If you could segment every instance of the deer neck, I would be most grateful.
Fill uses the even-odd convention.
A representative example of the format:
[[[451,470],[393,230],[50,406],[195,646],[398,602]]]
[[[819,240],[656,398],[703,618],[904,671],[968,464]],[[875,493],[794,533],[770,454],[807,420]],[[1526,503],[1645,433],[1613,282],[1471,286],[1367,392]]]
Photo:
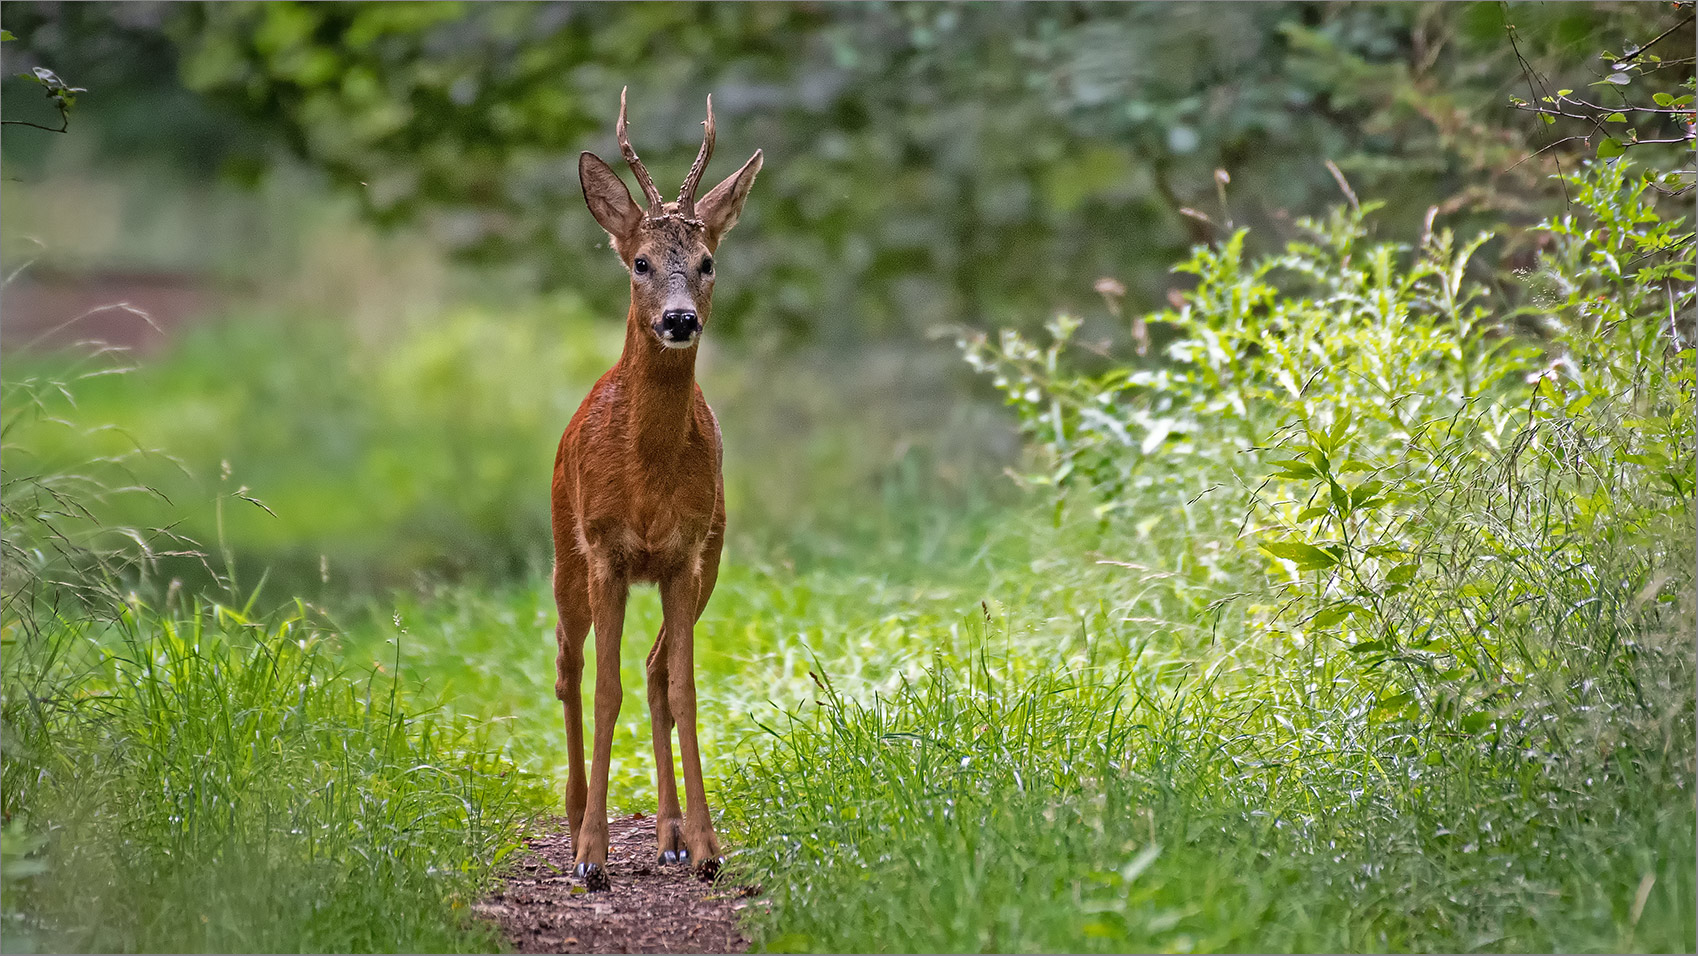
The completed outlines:
[[[665,461],[685,442],[694,426],[695,366],[699,346],[686,349],[665,348],[634,314],[628,317],[626,342],[618,365],[620,379],[625,384],[627,397],[626,410],[632,439],[644,460]]]

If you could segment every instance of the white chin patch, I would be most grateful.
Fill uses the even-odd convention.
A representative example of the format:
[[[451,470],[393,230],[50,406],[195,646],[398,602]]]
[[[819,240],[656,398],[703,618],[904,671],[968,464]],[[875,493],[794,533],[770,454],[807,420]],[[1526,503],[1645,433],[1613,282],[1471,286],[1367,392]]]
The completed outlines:
[[[681,341],[664,338],[660,339],[662,345],[669,349],[687,349],[693,347],[697,342],[700,336],[692,336],[690,339]]]

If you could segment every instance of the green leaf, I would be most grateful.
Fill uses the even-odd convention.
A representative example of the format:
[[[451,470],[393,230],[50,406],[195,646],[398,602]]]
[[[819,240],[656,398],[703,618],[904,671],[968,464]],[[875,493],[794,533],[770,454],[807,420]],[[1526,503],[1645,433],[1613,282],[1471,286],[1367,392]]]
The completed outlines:
[[[1653,94],[1653,100],[1658,107],[1670,107],[1674,102],[1674,97],[1670,94],[1663,92],[1658,92]]]
[[[1548,114],[1540,113],[1540,119],[1547,125],[1554,125],[1555,121],[1554,117]]]
[[[1389,645],[1384,640],[1374,640],[1356,644],[1347,648],[1348,651],[1355,654],[1386,651],[1390,649]]]
[[[1557,91],[1558,97],[1571,95],[1573,93],[1573,89],[1562,89]]]
[[[1311,626],[1318,628],[1326,628],[1338,623],[1359,612],[1363,612],[1368,609],[1358,604],[1350,603],[1343,603],[1330,606],[1317,613],[1310,621]]]
[[[1281,459],[1269,463],[1282,469],[1271,476],[1298,480],[1314,478],[1317,474],[1313,466],[1301,459]]]
[[[1651,468],[1661,468],[1669,463],[1668,457],[1662,453],[1654,450],[1649,450],[1644,453],[1627,453],[1616,456],[1621,460]]]
[[[1328,477],[1328,481],[1331,498],[1335,507],[1342,513],[1348,513],[1351,509],[1351,503],[1349,495],[1340,484]]]
[[[17,39],[9,30],[0,29],[0,42],[11,41]]]
[[[1306,521],[1325,516],[1330,513],[1330,507],[1326,505],[1316,505],[1305,509],[1297,517],[1297,521]]]
[[[1337,445],[1348,432],[1353,420],[1352,412],[1347,409],[1333,425],[1328,434],[1328,441],[1332,448],[1336,449]]]
[[[1359,485],[1350,491],[1350,503],[1352,510],[1360,509],[1364,504],[1384,487],[1384,482],[1377,480],[1370,480]]]
[[[1391,583],[1402,584],[1412,581],[1418,569],[1418,562],[1408,562],[1392,568],[1386,575],[1386,580]]]
[[[1604,138],[1597,148],[1597,158],[1604,160],[1620,157],[1624,151],[1622,144],[1616,138]]]
[[[1338,558],[1324,549],[1302,542],[1286,541],[1262,543],[1261,549],[1277,558],[1293,561],[1300,570],[1321,570],[1338,564]]]
[[[1347,460],[1336,469],[1337,473],[1364,472],[1375,471],[1374,466],[1368,464],[1357,460]]]
[[[1464,716],[1460,722],[1462,730],[1467,733],[1476,733],[1488,727],[1493,722],[1493,715],[1486,712],[1476,712]]]
[[[1603,117],[1603,121],[1608,122],[1626,122],[1626,118],[1624,114],[1620,112],[1614,112]]]

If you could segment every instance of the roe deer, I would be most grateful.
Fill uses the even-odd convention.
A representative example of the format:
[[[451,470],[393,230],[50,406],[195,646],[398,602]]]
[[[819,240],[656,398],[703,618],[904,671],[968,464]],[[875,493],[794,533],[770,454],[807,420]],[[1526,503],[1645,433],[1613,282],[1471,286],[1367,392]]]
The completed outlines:
[[[695,381],[696,346],[709,320],[714,279],[713,252],[737,220],[762,161],[761,152],[698,201],[697,191],[716,137],[710,96],[703,142],[675,203],[665,203],[629,142],[623,91],[616,134],[624,158],[644,192],[648,208],[639,208],[612,167],[590,152],[580,154],[579,172],[586,203],[632,277],[625,343],[619,362],[598,381],[570,421],[559,446],[552,482],[552,522],[555,545],[554,588],[559,615],[556,695],[563,703],[569,743],[568,809],[577,873],[591,889],[607,889],[607,793],[612,739],[621,702],[620,645],[628,587],[633,581],[658,583],[664,622],[647,659],[647,686],[658,787],[656,826],[660,862],[694,862],[697,877],[712,879],[722,860],[706,801],[696,729],[697,706],[693,675],[693,629],[716,583],[725,523],[721,437],[716,420]],[[596,636],[593,763],[588,783],[584,774],[581,680],[585,637],[593,625]],[[673,769],[671,730],[676,725],[689,811],[681,814]]]

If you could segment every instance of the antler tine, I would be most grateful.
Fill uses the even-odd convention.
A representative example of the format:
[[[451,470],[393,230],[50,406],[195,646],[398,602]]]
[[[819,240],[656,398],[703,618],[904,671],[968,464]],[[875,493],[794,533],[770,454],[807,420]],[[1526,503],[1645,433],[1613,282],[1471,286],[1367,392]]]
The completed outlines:
[[[704,139],[697,156],[682,186],[678,200],[680,214],[687,219],[695,219],[695,200],[698,187],[712,154],[715,140],[715,125],[710,94],[707,99]]]
[[[627,130],[626,88],[622,88],[620,111],[616,129],[618,142],[624,159],[632,170],[649,204],[649,216],[660,215],[664,204],[660,194],[647,170],[642,164],[628,139]]]

